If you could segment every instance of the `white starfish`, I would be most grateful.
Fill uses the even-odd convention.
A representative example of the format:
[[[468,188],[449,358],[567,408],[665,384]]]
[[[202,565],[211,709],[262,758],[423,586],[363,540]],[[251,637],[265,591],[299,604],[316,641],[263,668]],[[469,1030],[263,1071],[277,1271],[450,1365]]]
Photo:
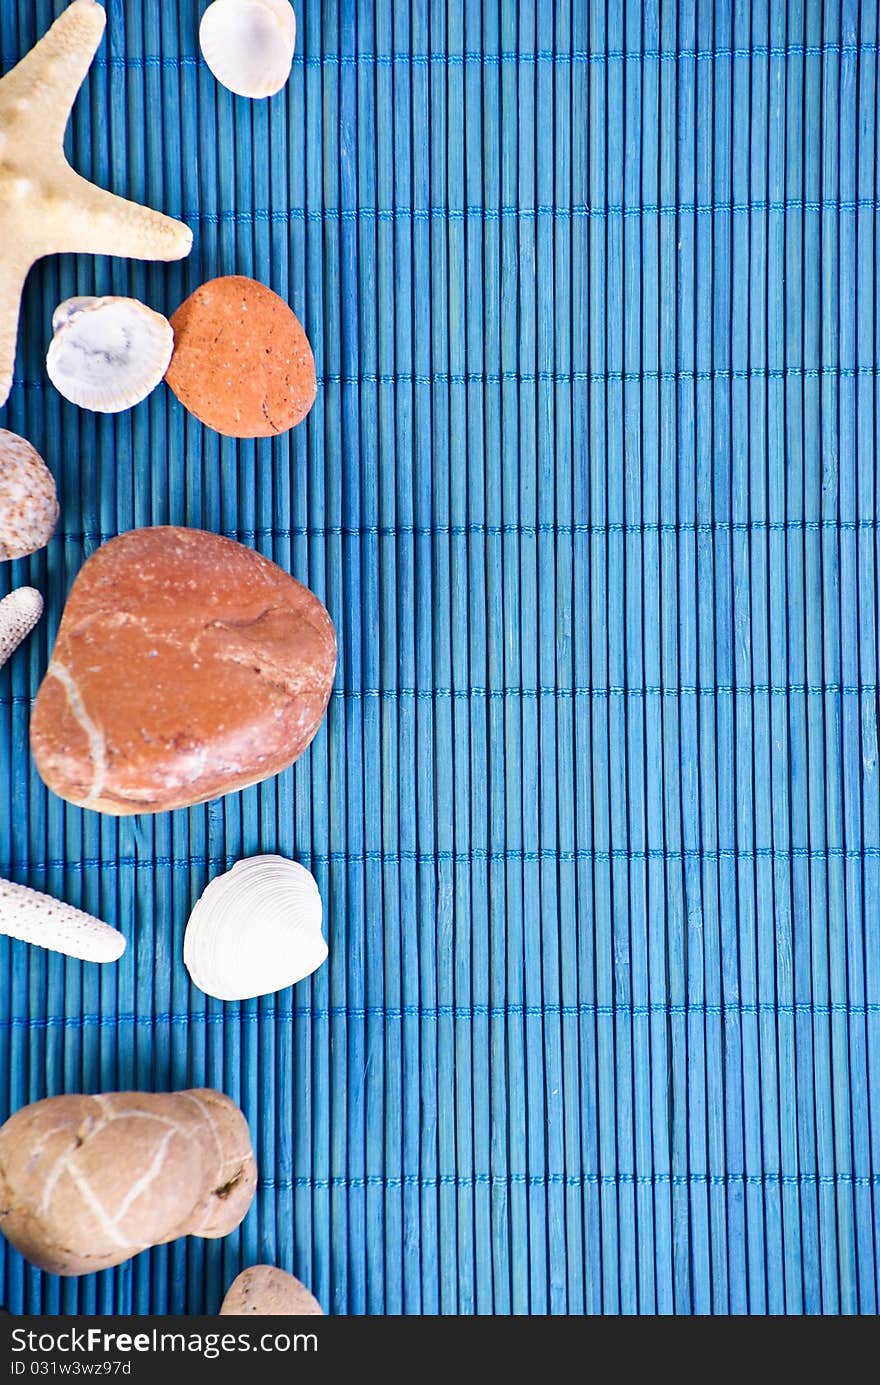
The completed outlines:
[[[71,109],[103,35],[107,15],[97,0],[74,0],[35,46],[0,82],[0,406],[7,400],[13,375],[21,294],[27,275],[35,260],[54,253],[103,254],[151,260],[175,260],[189,254],[193,235],[185,224],[106,192],[75,173],[64,156],[63,140]]]

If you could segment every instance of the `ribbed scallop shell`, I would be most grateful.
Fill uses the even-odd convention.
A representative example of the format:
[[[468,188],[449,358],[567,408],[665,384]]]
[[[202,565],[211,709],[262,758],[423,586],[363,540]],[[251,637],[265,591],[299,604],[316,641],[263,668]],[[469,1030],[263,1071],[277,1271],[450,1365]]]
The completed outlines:
[[[280,91],[289,78],[295,49],[296,25],[294,12],[287,0],[216,0],[205,10],[200,27],[200,44],[204,58],[216,79],[235,94],[252,99],[266,98]]]
[[[113,414],[132,407],[150,395],[163,379],[173,354],[174,334],[168,320],[136,299],[120,297],[89,298],[79,297],[62,302],[53,314],[54,337],[47,356],[47,372],[54,385],[67,400],[93,412]]]
[[[194,984],[205,993],[226,1001],[247,999],[281,990],[305,978],[322,965],[329,953],[322,932],[322,904],[316,881],[303,866],[276,855],[262,855],[239,862],[230,871],[211,882],[192,911],[184,938],[184,961]]]

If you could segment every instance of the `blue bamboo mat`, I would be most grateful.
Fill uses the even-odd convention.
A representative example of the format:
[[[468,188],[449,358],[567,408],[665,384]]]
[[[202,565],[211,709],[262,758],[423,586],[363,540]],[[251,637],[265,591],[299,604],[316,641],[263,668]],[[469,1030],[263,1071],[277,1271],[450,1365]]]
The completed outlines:
[[[15,388],[0,423],[31,438],[57,476],[64,517],[47,552],[0,569],[0,592],[29,579],[47,594],[48,619],[0,677],[0,871],[101,913],[130,940],[121,965],[103,971],[0,942],[0,1116],[50,1092],[217,1085],[244,1105],[262,1169],[257,1202],[240,1231],[223,1242],[178,1242],[97,1277],[62,1283],[2,1253],[0,1297],[13,1312],[213,1312],[240,1267],[264,1259],[296,1271],[334,1313],[876,1312],[880,1221],[880,789],[878,785],[877,192],[878,13],[876,0],[674,4],[599,0],[297,0],[298,52],[287,92],[254,106],[221,90],[198,57],[198,0],[110,0],[108,34],[74,114],[71,155],[83,174],[189,221],[196,248],[181,266],[54,258],[30,277]],[[325,598],[340,633],[340,672],[325,729],[292,773],[202,809],[122,823],[66,808],[42,789],[27,755],[28,713],[73,575],[102,540],[136,525],[171,522],[219,530],[273,557]],[[320,395],[307,425],[275,441],[235,444],[202,429],[165,390],[115,422],[73,410],[48,386],[42,366],[54,305],[72,293],[132,293],[168,313],[202,280],[234,271],[259,277],[292,302],[316,349]],[[210,877],[257,850],[293,855],[314,869],[327,904],[331,962],[310,982],[261,1001],[223,1007],[191,988],[180,957],[188,910]],[[62,9],[61,0],[2,0],[0,56],[6,69]]]

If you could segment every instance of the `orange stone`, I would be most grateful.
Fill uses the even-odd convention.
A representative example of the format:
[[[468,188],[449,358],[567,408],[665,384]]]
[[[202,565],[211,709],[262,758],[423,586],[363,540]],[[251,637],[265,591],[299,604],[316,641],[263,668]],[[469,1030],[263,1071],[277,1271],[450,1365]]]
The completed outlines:
[[[328,704],[336,667],[336,637],[329,614],[316,596],[264,556],[223,536],[187,528],[157,527],[131,531],[105,544],[82,567],[66,604],[51,661],[36,700],[31,723],[31,746],[37,768],[47,786],[69,802],[116,816],[190,806],[261,781],[291,765],[315,736]]]
[[[247,438],[274,436],[290,429],[303,420],[315,402],[317,387],[314,357],[304,329],[287,303],[265,285],[241,275],[215,279],[199,287],[178,309],[170,321],[175,333],[175,350],[165,379],[185,408],[213,430],[230,437]]]

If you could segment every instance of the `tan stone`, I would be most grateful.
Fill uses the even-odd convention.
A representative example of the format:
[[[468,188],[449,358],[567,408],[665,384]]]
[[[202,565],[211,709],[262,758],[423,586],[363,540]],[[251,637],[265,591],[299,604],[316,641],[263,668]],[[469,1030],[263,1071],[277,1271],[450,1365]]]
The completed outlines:
[[[220,1310],[220,1315],[263,1315],[276,1316],[323,1315],[322,1307],[306,1287],[292,1275],[274,1266],[258,1265],[245,1270],[231,1285]]]
[[[189,1235],[211,1238],[226,1236],[243,1220],[254,1198],[257,1176],[247,1123],[239,1108],[225,1095],[209,1088],[168,1094],[129,1092],[93,1096],[71,1095],[46,1099],[22,1108],[0,1128],[0,1230],[29,1262],[58,1275],[79,1275],[118,1265],[143,1249]]]

